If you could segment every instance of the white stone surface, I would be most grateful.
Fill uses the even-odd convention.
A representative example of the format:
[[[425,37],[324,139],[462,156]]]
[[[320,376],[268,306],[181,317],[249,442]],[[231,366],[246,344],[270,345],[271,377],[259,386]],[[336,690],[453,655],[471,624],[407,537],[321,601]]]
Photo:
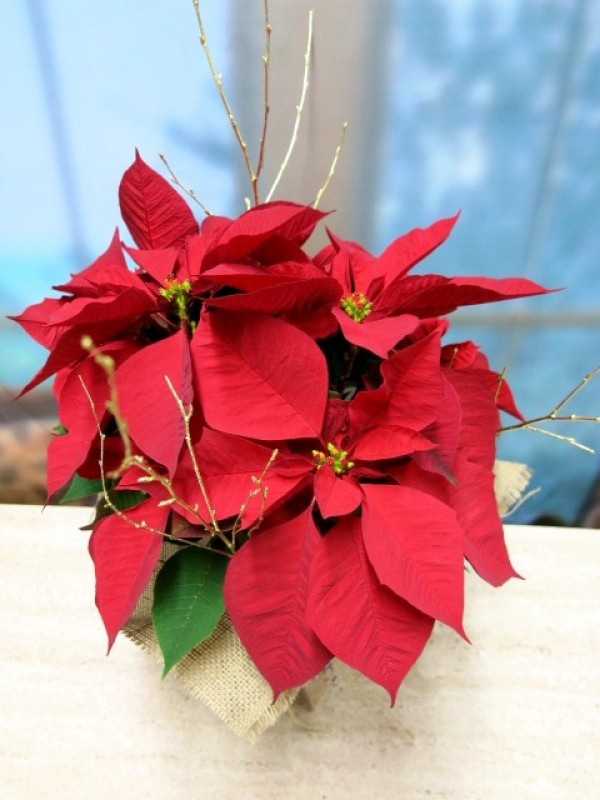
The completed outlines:
[[[0,506],[0,797],[10,800],[180,799],[213,798],[332,800],[383,798],[478,800],[592,800],[600,795],[600,645],[600,531],[507,527],[507,535],[516,568],[528,578],[495,590],[469,574],[466,627],[474,645],[468,646],[451,631],[440,627],[400,691],[397,706],[391,711],[384,691],[341,666],[316,711],[284,719],[253,746],[238,739],[198,702],[190,699],[175,682],[160,680],[160,667],[127,641],[118,641],[109,659],[104,658],[105,636],[93,602],[93,570],[87,554],[87,534],[77,529],[88,520],[90,510]]]

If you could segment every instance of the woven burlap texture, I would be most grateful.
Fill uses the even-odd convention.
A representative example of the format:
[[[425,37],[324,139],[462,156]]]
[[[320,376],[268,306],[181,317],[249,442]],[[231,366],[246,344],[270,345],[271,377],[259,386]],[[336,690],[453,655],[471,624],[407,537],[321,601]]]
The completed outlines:
[[[495,480],[494,487],[499,516],[505,517],[511,513],[520,502],[532,476],[531,470],[526,465],[515,462],[496,460],[494,467],[494,474]]]
[[[250,742],[254,742],[290,708],[299,690],[286,691],[272,705],[272,691],[253,663],[234,630],[228,616],[224,615],[211,636],[195,648],[171,670],[193,696],[200,699],[237,734]],[[135,610],[123,632],[128,638],[145,649],[158,661],[162,661],[162,655],[153,628],[151,616],[155,576],[162,565],[178,548],[167,542],[163,546],[159,563]],[[494,468],[496,496],[499,514],[504,517],[517,504],[530,480],[531,473],[527,465],[497,460]]]
[[[224,615],[211,636],[195,648],[170,670],[193,696],[201,700],[237,734],[252,743],[276,721],[290,706],[296,698],[297,690],[285,692],[272,704],[273,692],[255,666],[234,630],[228,616]],[[155,577],[162,564],[177,550],[177,546],[165,542],[160,560],[152,578],[141,597],[131,618],[124,629],[125,636],[146,650],[158,661],[162,661],[162,656],[153,628],[151,616]]]

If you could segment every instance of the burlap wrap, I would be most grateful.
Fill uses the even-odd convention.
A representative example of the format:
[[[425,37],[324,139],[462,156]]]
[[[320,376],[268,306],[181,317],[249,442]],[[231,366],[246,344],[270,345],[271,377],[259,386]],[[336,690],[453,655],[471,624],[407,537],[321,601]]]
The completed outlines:
[[[236,733],[248,741],[253,742],[281,716],[295,700],[298,690],[283,692],[274,704],[272,690],[255,666],[234,630],[228,616],[224,615],[211,636],[195,648],[171,669],[193,697],[200,699]],[[154,631],[151,618],[155,576],[162,565],[177,549],[176,545],[164,543],[160,560],[152,578],[141,597],[131,618],[124,629],[125,636],[148,651],[155,659],[162,662],[162,655]]]
[[[224,615],[213,634],[182,659],[172,670],[192,696],[199,698],[237,734],[250,742],[256,741],[294,702],[299,690],[286,691],[272,705],[272,690],[254,665],[234,630],[228,617]],[[152,625],[151,614],[155,575],[166,559],[177,549],[175,545],[165,543],[157,569],[139,601],[133,615],[123,631],[129,639],[145,649],[158,661],[163,661]],[[496,496],[500,515],[505,516],[519,500],[531,477],[530,471],[525,465],[497,460],[494,468]]]
[[[494,467],[495,482],[494,486],[499,516],[506,517],[520,501],[532,475],[531,471],[526,465],[514,462],[496,460]]]

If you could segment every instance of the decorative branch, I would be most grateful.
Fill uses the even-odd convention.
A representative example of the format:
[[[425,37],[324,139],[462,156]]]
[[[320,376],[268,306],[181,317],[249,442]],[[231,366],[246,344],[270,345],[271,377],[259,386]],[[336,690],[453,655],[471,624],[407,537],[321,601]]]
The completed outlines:
[[[90,336],[85,335],[81,339],[81,345],[94,359],[95,363],[102,368],[106,375],[110,394],[106,407],[114,417],[120,437],[124,446],[124,457],[120,468],[107,476],[111,478],[117,478],[134,462],[133,450],[127,424],[121,415],[114,376],[115,370],[115,363],[113,358],[102,353],[96,348]],[[86,392],[94,414],[97,426],[102,434],[92,399],[86,388]]]
[[[523,426],[527,429],[550,437],[564,442],[589,453],[593,455],[595,451],[591,448],[579,442],[573,437],[564,436],[533,425]]]
[[[257,200],[259,195],[258,182],[260,176],[263,169],[269,116],[270,112],[269,93],[270,50],[272,28],[270,22],[268,0],[264,0],[265,46],[265,51],[263,57],[264,89],[264,104],[263,123],[262,130],[259,142],[259,154],[255,173]]]
[[[193,0],[195,14],[200,33],[200,42],[205,54],[208,63],[209,69],[237,141],[242,152],[245,165],[250,181],[255,205],[258,205],[259,201],[257,187],[257,178],[250,159],[247,144],[242,135],[223,87],[222,75],[217,72],[208,43],[203,20],[200,8],[200,0]]]
[[[291,138],[287,151],[273,184],[264,202],[269,202],[272,198],[277,187],[288,165],[297,141],[299,127],[309,84],[310,61],[311,57],[313,34],[313,19],[314,13],[312,9],[308,16],[308,29],[307,42],[304,60],[304,71],[301,95],[299,103],[296,107],[296,115]]]
[[[343,146],[348,125],[345,121],[343,124],[339,142],[335,152],[328,174],[324,183],[317,193],[315,200],[313,204],[313,208],[318,208],[321,200],[331,181],[334,176],[341,151]]]
[[[216,513],[210,501],[199,467],[191,438],[190,426],[190,422],[193,412],[193,407],[191,403],[187,410],[186,410],[181,399],[177,394],[168,376],[164,376],[167,384],[177,404],[184,421],[186,446],[190,455],[195,475],[201,494],[206,505],[210,516],[212,528],[215,536],[219,537],[233,553],[234,548],[221,531],[216,517]]]
[[[82,377],[80,376],[81,385],[90,405],[91,410],[95,420],[100,442],[100,456],[99,460],[100,476],[102,487],[102,496],[106,507],[128,524],[137,529],[142,529],[166,539],[171,542],[188,545],[203,549],[212,549],[201,542],[188,539],[181,539],[171,533],[157,529],[149,525],[143,520],[139,522],[133,519],[115,504],[110,495],[106,480],[106,473],[104,461],[106,434],[102,431],[100,422],[94,402],[88,389]],[[142,468],[153,472],[150,467],[137,464]],[[156,480],[161,477],[156,474]]]
[[[260,494],[261,498],[261,508],[258,519],[248,531],[249,538],[259,528],[263,521],[266,505],[266,501],[268,493],[268,487],[263,485],[264,478],[280,452],[275,448],[272,452],[268,461],[259,477],[252,476],[252,481],[255,488],[251,490],[246,500],[241,507],[231,531],[233,546],[240,528],[243,515],[254,497]]]
[[[497,405],[502,385],[506,378],[507,369],[505,366],[498,375],[497,385],[496,387],[494,399],[495,404]]]
[[[527,429],[558,439],[588,452],[593,453],[592,449],[580,443],[572,437],[560,435],[538,427],[536,423],[547,422],[600,422],[600,417],[574,415],[561,415],[560,411],[592,380],[600,373],[600,366],[589,373],[547,414],[498,429],[498,435],[509,431]]]
[[[455,360],[459,352],[459,347],[455,346],[452,351],[452,355],[448,364],[447,363],[447,368],[450,369],[452,368]]]
[[[160,160],[162,161],[169,173],[171,181],[179,187],[183,191],[194,201],[201,207],[206,216],[211,216],[212,212],[201,202],[193,190],[184,186],[177,177],[170,166],[164,154],[158,152],[157,154]]]

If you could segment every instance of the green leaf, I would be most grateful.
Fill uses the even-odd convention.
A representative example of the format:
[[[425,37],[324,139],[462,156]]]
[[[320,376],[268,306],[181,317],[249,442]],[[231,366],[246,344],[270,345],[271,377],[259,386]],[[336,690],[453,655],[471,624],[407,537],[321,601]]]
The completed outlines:
[[[60,423],[57,423],[52,429],[52,431],[55,435],[60,436],[67,435],[68,433],[68,429]]]
[[[212,634],[224,611],[223,584],[228,563],[228,558],[215,552],[187,546],[168,559],[158,574],[155,585],[152,618],[157,637],[164,659],[163,678],[167,675],[171,668],[197,645]]]
[[[108,491],[108,496],[115,507],[121,511],[125,511],[138,505],[148,498],[148,494],[142,491],[125,489],[123,490],[114,489]],[[102,510],[98,512],[99,516],[104,516],[113,512],[109,507],[105,507],[101,497]]]
[[[75,474],[64,496],[60,499],[59,504],[62,504],[74,501],[97,494],[102,491],[102,484],[101,480],[90,480]]]
[[[144,492],[136,490],[124,490],[112,489],[108,491],[108,495],[113,505],[121,511],[126,511],[138,505],[147,499],[148,495]],[[115,512],[106,504],[104,497],[101,495],[96,505],[94,520],[89,524],[81,527],[80,530],[92,530],[97,521]]]

